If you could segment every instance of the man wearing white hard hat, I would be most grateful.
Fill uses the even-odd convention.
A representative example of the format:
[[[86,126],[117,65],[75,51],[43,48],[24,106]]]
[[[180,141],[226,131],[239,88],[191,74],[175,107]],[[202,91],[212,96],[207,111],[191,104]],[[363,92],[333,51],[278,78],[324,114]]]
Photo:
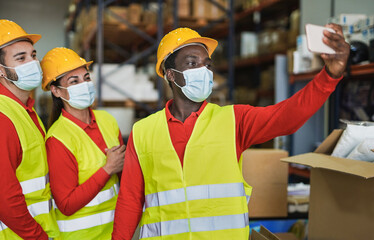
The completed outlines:
[[[232,105],[221,107],[206,101],[212,91],[213,73],[210,69],[212,61],[210,57],[217,45],[217,40],[202,37],[196,32],[187,28],[176,29],[164,36],[159,45],[157,55],[156,73],[168,82],[172,89],[173,99],[167,102],[164,109],[136,123],[129,138],[115,215],[113,239],[131,239],[136,227],[140,223],[140,239],[160,239],[197,240],[204,239],[221,240],[234,239],[247,240],[249,235],[248,211],[247,202],[250,198],[252,188],[244,181],[241,171],[241,155],[244,150],[255,144],[259,144],[279,136],[291,134],[303,125],[324,103],[342,78],[349,53],[349,45],[345,42],[341,26],[329,24],[337,33],[325,32],[324,42],[338,53],[330,55],[322,54],[326,67],[303,89],[285,101],[266,107],[256,107],[248,105]]]
[[[35,34],[28,34],[18,25],[12,21],[1,19],[0,24],[0,126],[1,130],[0,139],[0,204],[0,239],[45,239],[59,237],[59,232],[52,205],[45,145],[45,129],[33,107],[35,101],[30,98],[31,91],[40,85],[42,80],[42,74],[39,62],[36,56],[36,51],[33,46],[42,36]]]

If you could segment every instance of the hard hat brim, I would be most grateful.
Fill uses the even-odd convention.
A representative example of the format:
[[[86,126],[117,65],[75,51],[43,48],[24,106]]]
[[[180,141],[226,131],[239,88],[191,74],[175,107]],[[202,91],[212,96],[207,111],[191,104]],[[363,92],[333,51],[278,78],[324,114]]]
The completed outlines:
[[[19,41],[25,40],[28,39],[32,42],[33,45],[38,41],[41,39],[41,35],[37,34],[24,34],[26,35],[22,35],[5,43],[0,46],[0,48],[3,48]]]
[[[209,55],[210,58],[212,54],[216,48],[218,44],[217,40],[211,38],[203,37],[199,37],[197,38],[191,38],[175,47],[175,49],[179,48],[179,50],[181,46],[191,43],[200,43],[204,44],[207,48]],[[165,57],[162,61],[158,61],[156,66],[158,77],[159,75],[162,79],[163,77],[162,73],[163,71],[161,68],[163,61],[164,63]],[[170,55],[174,53],[174,51],[170,53]]]
[[[23,37],[25,37],[31,40],[33,43],[34,44],[40,40],[42,36],[39,34],[28,34]]]
[[[50,87],[51,83],[55,81],[63,76],[68,73],[72,71],[82,67],[86,67],[87,71],[89,67],[93,62],[94,61],[88,61],[90,62],[86,62],[86,63],[74,68],[74,69],[69,70],[61,74],[54,79],[50,80],[47,85],[43,87],[42,85],[42,89],[45,91],[49,91],[50,89]]]

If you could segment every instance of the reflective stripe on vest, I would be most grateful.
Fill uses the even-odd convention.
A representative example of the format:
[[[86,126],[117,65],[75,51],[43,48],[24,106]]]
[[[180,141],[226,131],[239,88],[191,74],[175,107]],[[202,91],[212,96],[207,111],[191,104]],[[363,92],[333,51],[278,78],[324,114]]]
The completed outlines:
[[[86,206],[86,207],[95,206],[107,201],[118,195],[119,188],[119,184],[117,182],[112,188],[99,192]]]
[[[187,219],[183,219],[160,222],[149,224],[142,225],[140,234],[143,238],[147,238],[161,236],[183,233],[190,232],[189,224],[191,228],[191,232],[214,231],[218,230],[233,229],[243,228],[249,225],[248,213],[243,213],[245,214],[229,215],[222,216],[204,217]]]
[[[45,176],[28,180],[19,183],[21,184],[23,194],[26,194],[38,191],[39,190],[45,189],[46,184],[49,182],[49,176],[48,174]]]
[[[108,213],[112,211],[110,211],[102,213],[103,215],[98,214],[92,215],[93,217],[92,221],[91,220],[91,216],[78,218],[77,219],[69,220],[65,220],[57,221],[60,228],[60,231],[64,232],[68,232],[73,231],[84,229],[96,226],[101,225],[101,224],[93,225],[91,223],[87,223],[88,225],[81,224],[81,222],[88,221],[89,221],[93,222],[97,221],[94,219],[99,219],[98,222],[102,222],[102,224],[104,224],[113,221],[113,216],[108,214]],[[118,183],[111,188],[100,192],[84,207],[89,207],[98,205],[107,201],[110,200],[117,195],[118,195],[119,187]],[[63,226],[66,230],[62,230],[61,226]],[[53,201],[54,206],[58,209],[54,202]],[[74,226],[77,222],[79,225]],[[75,228],[73,227],[77,228],[74,230],[69,230]]]
[[[145,195],[145,208],[173,204],[192,200],[209,199],[216,198],[237,197],[246,196],[243,184],[242,182],[240,183],[213,184],[209,185],[190,186],[186,188],[187,197],[186,199],[184,188],[182,188],[161,192]],[[249,197],[247,195],[247,200]]]
[[[28,210],[30,214],[33,218],[41,214],[48,214],[51,208],[51,200],[49,201],[45,201],[32,204],[27,206]],[[5,229],[8,228],[5,224],[0,221],[0,231]]]
[[[76,219],[68,220],[61,220],[57,221],[57,223],[61,232],[71,232],[89,228],[101,225],[112,222],[114,217],[114,210],[104,212]]]
[[[7,226],[0,221],[0,231],[4,230],[9,227],[7,227]]]

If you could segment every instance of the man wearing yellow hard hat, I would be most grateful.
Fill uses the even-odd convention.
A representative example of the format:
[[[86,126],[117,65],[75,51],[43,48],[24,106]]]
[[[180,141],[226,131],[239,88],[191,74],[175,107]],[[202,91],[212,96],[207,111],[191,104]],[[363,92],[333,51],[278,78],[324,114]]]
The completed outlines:
[[[202,37],[196,32],[187,28],[176,29],[164,36],[159,45],[157,55],[156,73],[170,83],[174,98],[167,102],[164,109],[136,123],[129,138],[127,148],[114,224],[113,239],[131,239],[135,229],[140,221],[140,239],[223,239],[248,239],[249,232],[247,203],[251,194],[251,187],[246,184],[242,177],[240,156],[244,150],[255,144],[259,144],[281,135],[292,134],[323,105],[342,77],[349,53],[349,45],[345,42],[340,25],[329,25],[337,33],[326,33],[324,42],[339,53],[334,55],[322,55],[326,65],[324,69],[303,89],[290,98],[278,104],[266,107],[255,107],[247,105],[233,105],[221,107],[206,101],[212,90],[213,80],[213,73],[210,69],[212,61],[210,57],[217,45],[217,41]]]
[[[51,188],[56,205],[56,218],[61,234],[61,239],[82,240],[110,239],[113,228],[114,212],[119,189],[119,179],[117,174],[122,170],[125,152],[125,148],[118,125],[114,117],[102,110],[94,110],[90,108],[95,99],[95,88],[87,68],[92,62],[87,62],[71,49],[59,47],[51,50],[44,56],[41,62],[43,73],[42,89],[46,91],[51,91],[53,102],[50,127],[47,133],[46,140],[47,157],[50,170],[50,180]]]
[[[0,24],[0,125],[1,129],[0,140],[0,186],[0,239],[46,239],[60,236],[52,205],[45,145],[45,129],[33,107],[35,101],[30,98],[30,92],[41,84],[42,78],[42,72],[33,46],[42,36],[35,34],[28,34],[18,25],[12,21],[1,19]]]

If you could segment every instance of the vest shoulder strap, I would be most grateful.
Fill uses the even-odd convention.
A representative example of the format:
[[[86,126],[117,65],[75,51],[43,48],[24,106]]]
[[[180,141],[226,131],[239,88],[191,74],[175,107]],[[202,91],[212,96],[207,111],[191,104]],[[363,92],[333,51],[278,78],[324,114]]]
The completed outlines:
[[[44,138],[35,124],[25,109],[18,103],[12,99],[4,95],[0,95],[0,111],[9,118],[12,122],[17,132],[21,145],[23,149],[27,148],[32,147],[27,145],[35,142],[33,140],[27,143],[26,139],[36,138],[40,141],[44,142]],[[40,119],[38,115],[36,114],[40,125],[44,132],[44,126]]]
[[[101,133],[108,148],[118,145],[119,128],[116,120],[112,115],[105,111],[101,110],[93,110],[96,120],[97,123]]]
[[[166,120],[165,111],[165,109],[163,109],[159,111],[150,115],[147,117],[135,123],[133,127],[135,129],[141,129],[145,126],[149,126],[150,124],[154,124],[160,117],[165,116],[165,120]]]
[[[77,150],[75,145],[74,142],[77,142],[77,140],[74,141],[73,139],[78,138],[78,140],[80,136],[84,136],[85,134],[84,130],[82,129],[70,120],[61,114],[57,121],[53,123],[53,124],[50,128],[47,133],[46,139],[47,139],[53,136],[54,137],[60,141],[64,146],[68,148],[70,152],[74,154]]]

